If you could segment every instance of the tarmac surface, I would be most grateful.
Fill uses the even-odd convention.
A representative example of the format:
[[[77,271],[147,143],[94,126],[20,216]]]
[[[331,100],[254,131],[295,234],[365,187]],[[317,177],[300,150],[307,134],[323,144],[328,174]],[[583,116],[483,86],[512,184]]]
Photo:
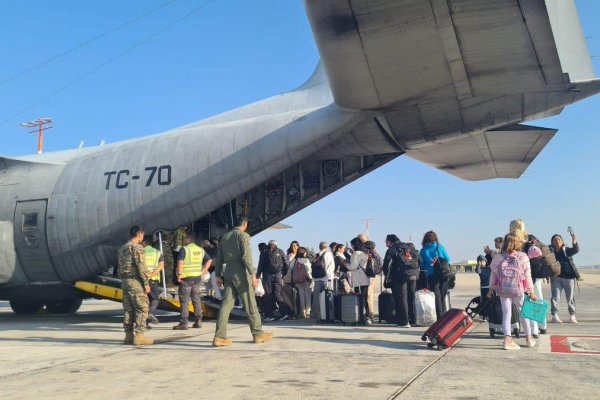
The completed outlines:
[[[253,344],[247,324],[243,321],[231,321],[229,335],[234,342],[233,347],[214,349],[211,345],[215,321],[206,321],[202,328],[179,332],[170,329],[179,320],[175,314],[159,314],[160,323],[148,335],[160,342],[153,347],[137,347],[123,345],[121,304],[97,300],[86,300],[78,313],[68,316],[41,314],[33,316],[15,316],[5,302],[0,302],[0,399],[82,399],[128,398],[133,399],[177,398],[228,399],[438,399],[600,399],[600,274],[585,273],[580,292],[576,294],[579,324],[548,324],[548,334],[540,337],[537,347],[508,352],[501,349],[501,338],[490,339],[486,322],[476,321],[473,328],[456,347],[442,352],[428,349],[420,339],[425,328],[402,329],[392,325],[378,324],[367,327],[316,324],[302,320],[265,324],[265,330],[275,333],[274,341],[263,344]],[[474,274],[461,274],[452,296],[453,307],[463,307],[478,293],[478,277]],[[567,321],[566,303],[562,302],[560,316]],[[549,285],[544,285],[545,298],[549,298]]]

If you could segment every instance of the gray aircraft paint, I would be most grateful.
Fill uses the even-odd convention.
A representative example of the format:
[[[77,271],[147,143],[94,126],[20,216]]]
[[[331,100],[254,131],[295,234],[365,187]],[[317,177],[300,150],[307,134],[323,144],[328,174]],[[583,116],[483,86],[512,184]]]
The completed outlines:
[[[331,0],[327,2],[308,0],[304,1],[323,62],[308,81],[296,90],[161,134],[123,142],[40,155],[0,159],[0,298],[19,298],[32,285],[66,283],[95,276],[116,262],[116,249],[126,239],[129,226],[142,223],[148,233],[203,219],[228,221],[227,211],[240,213],[246,210],[253,218],[252,233],[263,230],[400,155],[404,154],[464,179],[477,180],[504,177],[518,178],[556,131],[515,124],[559,113],[565,106],[600,92],[600,82],[595,80],[573,3],[558,6],[555,1],[526,0],[517,11],[513,0],[491,2],[420,0],[401,1]],[[15,211],[29,200],[46,200],[47,260],[28,261],[15,251],[15,241],[22,240],[22,221]],[[482,35],[476,23],[483,17],[501,22],[488,24],[489,36]],[[564,44],[575,40],[574,48]]]

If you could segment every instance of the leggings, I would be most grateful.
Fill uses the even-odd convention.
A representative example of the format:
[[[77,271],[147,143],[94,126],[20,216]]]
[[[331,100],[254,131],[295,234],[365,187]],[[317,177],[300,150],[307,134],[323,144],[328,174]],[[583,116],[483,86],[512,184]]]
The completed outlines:
[[[504,336],[511,336],[511,328],[512,306],[513,303],[517,305],[520,314],[524,299],[524,296],[506,297],[500,296],[500,299],[503,313],[502,326]],[[523,328],[524,334],[528,337],[532,335],[530,323],[530,320],[521,318],[520,321],[521,325]]]

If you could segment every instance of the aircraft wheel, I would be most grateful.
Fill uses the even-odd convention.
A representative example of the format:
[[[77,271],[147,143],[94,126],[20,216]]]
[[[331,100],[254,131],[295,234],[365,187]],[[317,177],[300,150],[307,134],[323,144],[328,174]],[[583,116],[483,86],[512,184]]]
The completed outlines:
[[[75,299],[70,299],[58,300],[46,303],[46,308],[49,313],[56,314],[68,314],[77,312],[80,307],[82,303],[82,299],[73,298]]]
[[[9,304],[14,313],[23,315],[30,314],[35,314],[43,308],[43,303],[34,301],[10,301]]]

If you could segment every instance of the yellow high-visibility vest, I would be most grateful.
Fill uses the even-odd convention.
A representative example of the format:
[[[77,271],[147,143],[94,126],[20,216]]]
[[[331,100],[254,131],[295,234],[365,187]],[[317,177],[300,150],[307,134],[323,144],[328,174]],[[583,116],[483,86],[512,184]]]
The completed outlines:
[[[144,249],[145,257],[145,263],[147,270],[149,274],[153,273],[158,267],[160,258],[160,251],[157,250],[150,246],[146,246]],[[148,279],[160,282],[160,274],[157,275]]]
[[[193,243],[184,246],[185,252],[185,256],[181,278],[194,277],[199,277],[203,268],[203,261],[205,254],[204,249],[200,247]]]

